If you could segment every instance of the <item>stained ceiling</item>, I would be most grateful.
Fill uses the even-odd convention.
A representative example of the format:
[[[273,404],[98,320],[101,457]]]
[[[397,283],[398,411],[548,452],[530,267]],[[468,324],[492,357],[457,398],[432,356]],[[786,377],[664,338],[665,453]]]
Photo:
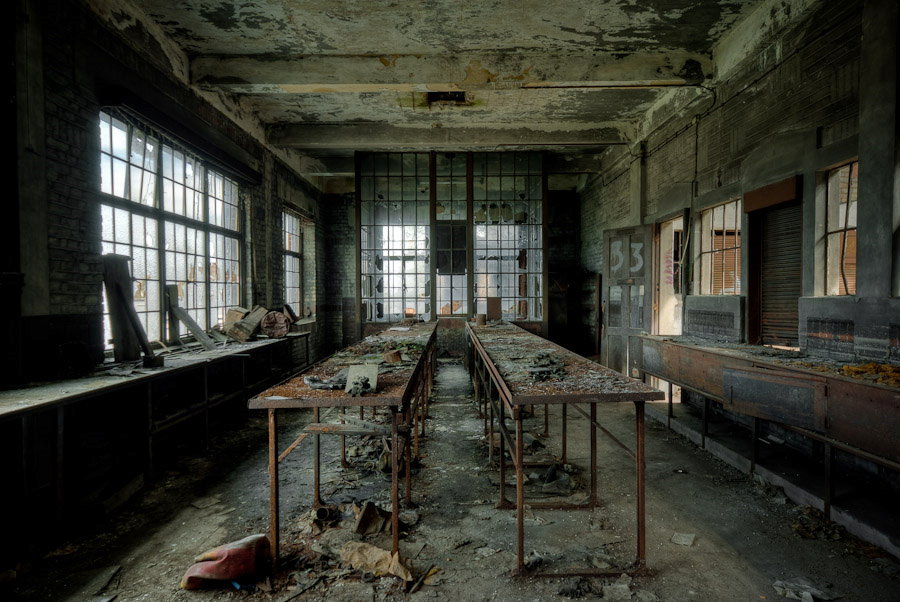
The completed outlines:
[[[758,0],[575,0],[562,2],[481,0],[376,1],[250,0],[241,2],[210,0],[143,0],[139,5],[190,57],[191,80],[199,87],[232,95],[265,124],[270,143],[314,155],[347,155],[358,149],[471,149],[528,148],[595,153],[608,144],[628,142],[636,126],[655,101],[674,87],[696,87],[715,75],[711,49],[718,40],[756,5]],[[453,91],[452,97],[428,93]]]

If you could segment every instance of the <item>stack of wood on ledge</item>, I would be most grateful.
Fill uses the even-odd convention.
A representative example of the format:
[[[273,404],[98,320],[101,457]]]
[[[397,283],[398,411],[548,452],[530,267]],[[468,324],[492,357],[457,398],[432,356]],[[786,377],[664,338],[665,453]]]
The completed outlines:
[[[280,338],[286,336],[290,332],[291,326],[298,318],[290,306],[286,304],[283,309],[271,311],[264,307],[256,305],[249,311],[244,308],[236,307],[228,310],[225,317],[224,330],[227,335],[240,342],[245,342],[253,337],[259,332],[271,338]]]

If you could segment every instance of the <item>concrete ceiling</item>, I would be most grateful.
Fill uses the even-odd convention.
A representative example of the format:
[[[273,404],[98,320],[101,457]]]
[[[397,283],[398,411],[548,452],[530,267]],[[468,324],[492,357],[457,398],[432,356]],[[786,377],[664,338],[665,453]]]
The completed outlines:
[[[345,156],[358,149],[470,149],[527,148],[595,154],[608,144],[628,142],[642,117],[671,87],[695,87],[713,76],[712,46],[759,2],[755,0],[577,0],[563,2],[495,0],[415,0],[411,1],[339,0],[247,0],[242,2],[211,0],[142,0],[140,6],[190,57],[191,82],[202,88],[233,95],[265,124],[270,143],[312,155]],[[465,92],[456,102],[429,99],[428,92]]]

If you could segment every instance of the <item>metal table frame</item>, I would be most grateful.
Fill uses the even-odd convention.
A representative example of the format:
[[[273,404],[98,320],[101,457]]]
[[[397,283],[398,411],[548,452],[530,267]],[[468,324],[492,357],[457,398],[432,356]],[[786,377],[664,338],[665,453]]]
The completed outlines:
[[[344,425],[327,425],[319,423],[320,409],[324,407],[339,407],[343,417],[347,407],[358,407],[362,419],[364,407],[371,407],[374,415],[378,407],[387,407],[391,414],[390,434],[391,452],[392,553],[399,553],[399,475],[401,451],[400,438],[404,439],[402,454],[405,458],[405,503],[411,504],[411,464],[413,456],[418,457],[420,436],[424,434],[424,423],[427,416],[436,358],[436,323],[424,348],[400,396],[367,395],[359,397],[348,396],[288,398],[280,397],[269,398],[259,395],[248,402],[249,409],[265,409],[268,413],[268,465],[270,496],[269,501],[270,510],[269,533],[273,571],[277,566],[280,548],[279,504],[279,465],[308,435],[313,434],[313,509],[325,505],[320,494],[320,473],[321,463],[320,434],[341,435],[341,465],[347,467],[344,439],[347,435],[386,434],[374,431],[370,433],[359,427],[339,428]],[[278,445],[278,409],[313,409],[313,422],[280,454]],[[327,358],[285,380],[282,384],[300,376],[331,358]]]
[[[588,419],[590,431],[590,496],[584,504],[565,504],[550,502],[529,503],[530,508],[561,509],[588,509],[599,505],[597,490],[597,431],[601,430],[634,459],[636,466],[636,516],[637,546],[635,563],[625,572],[633,576],[644,573],[646,569],[645,477],[645,426],[644,401],[664,399],[664,392],[653,390],[627,393],[615,392],[569,393],[514,396],[475,330],[467,323],[468,360],[477,402],[485,418],[490,454],[493,452],[493,427],[496,422],[500,444],[499,454],[500,488],[498,508],[515,509],[517,530],[517,564],[515,572],[520,576],[550,577],[573,576],[618,576],[623,570],[578,569],[574,571],[530,574],[525,564],[524,519],[525,510],[524,469],[528,464],[524,461],[523,421],[526,406],[545,405],[545,433],[549,432],[548,408],[550,404],[560,404],[562,411],[561,429],[563,458],[566,452],[567,427],[566,408],[571,406]],[[597,402],[620,402],[633,401],[635,408],[636,448],[633,452],[597,421]],[[506,500],[505,491],[506,462],[505,451],[507,447],[514,452],[511,456],[516,476],[516,503]],[[506,421],[511,418],[514,422],[515,434],[514,440]],[[589,413],[575,404],[590,404]],[[614,372],[598,364],[595,370]],[[634,381],[615,372],[624,381]],[[521,328],[522,333],[537,337]]]

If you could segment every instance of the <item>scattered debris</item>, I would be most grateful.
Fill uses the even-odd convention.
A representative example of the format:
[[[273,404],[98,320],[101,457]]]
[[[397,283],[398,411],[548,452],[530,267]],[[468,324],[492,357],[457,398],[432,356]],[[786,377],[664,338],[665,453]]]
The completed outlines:
[[[827,590],[831,588],[831,584],[816,585],[809,579],[805,577],[796,577],[788,580],[778,580],[773,583],[773,587],[780,596],[791,599],[800,600],[804,602],[814,602],[814,600],[832,600],[842,597]]]
[[[363,536],[376,534],[384,530],[390,530],[391,518],[391,513],[380,508],[370,501],[367,501],[359,512],[353,532]]]
[[[570,476],[564,472],[560,471],[554,480],[544,483],[541,488],[542,493],[548,494],[563,495],[563,496],[571,494],[573,489],[573,482]]]
[[[526,557],[524,562],[526,570],[533,570],[545,563],[545,557],[536,551],[532,550]]]
[[[557,593],[561,596],[569,598],[580,598],[591,595],[596,595],[597,592],[591,583],[583,577],[578,577],[566,580],[562,582]]]
[[[624,602],[632,600],[631,584],[632,580],[627,574],[623,573],[614,583],[603,586],[603,600],[608,600],[611,602]]]
[[[795,534],[805,539],[841,540],[846,538],[846,532],[845,528],[826,519],[822,512],[810,506],[799,507],[797,519],[791,523],[791,528]]]
[[[564,378],[566,375],[565,364],[558,358],[554,356],[551,352],[542,351],[532,358],[530,363],[525,369],[531,376],[534,380],[541,381],[552,379]]]
[[[281,311],[270,311],[264,315],[260,323],[260,328],[263,334],[271,338],[283,338],[290,331],[291,323],[290,317]]]
[[[399,555],[366,543],[354,541],[349,541],[342,547],[340,556],[343,563],[355,569],[373,573],[377,577],[387,575],[394,575],[406,581],[412,581],[412,575],[407,567],[401,563]]]
[[[546,447],[545,444],[535,437],[528,433],[523,433],[523,439],[524,449],[529,452],[532,452]]]
[[[313,376],[303,376],[303,382],[312,389],[327,390],[338,390],[345,389],[347,382],[348,369],[344,368],[332,377],[328,379],[323,379]]]
[[[237,581],[248,578],[254,578],[261,572],[269,557],[270,551],[268,538],[262,534],[258,534],[208,550],[194,559],[196,563],[188,569],[180,583],[182,589],[197,589],[211,582],[224,582]]]
[[[268,309],[257,305],[243,318],[232,325],[225,333],[240,342],[245,342],[251,338],[259,330],[260,324],[264,316],[268,313]]]
[[[360,396],[366,393],[370,393],[375,391],[377,386],[378,372],[378,366],[375,364],[356,364],[349,367],[345,389],[347,393],[354,397]]]
[[[681,533],[675,532],[671,539],[672,543],[688,547],[692,546],[695,540],[695,534]]]
[[[71,598],[73,600],[97,600],[102,599],[111,600],[117,596],[113,595],[110,597],[100,598],[104,593],[121,570],[121,566],[117,565],[100,569],[93,572],[89,582],[76,595]]]
[[[900,574],[900,566],[889,558],[885,557],[879,557],[873,559],[872,563],[869,566],[870,570],[876,572],[880,572],[893,577]]]
[[[475,549],[474,551],[477,556],[484,558],[489,557],[501,551],[498,549],[491,548],[487,546],[483,546]]]
[[[885,364],[881,364],[872,362],[858,365],[844,365],[841,371],[844,376],[872,381],[892,387],[900,387],[900,366]]]
[[[208,497],[198,498],[191,502],[191,506],[198,509],[205,509],[221,502],[218,496],[210,496]]]
[[[227,310],[225,315],[223,329],[227,333],[232,327],[236,323],[245,317],[249,310],[242,307],[237,306]]]
[[[399,513],[399,520],[404,526],[411,527],[418,523],[419,519],[419,515],[416,511],[412,510],[406,510]]]

